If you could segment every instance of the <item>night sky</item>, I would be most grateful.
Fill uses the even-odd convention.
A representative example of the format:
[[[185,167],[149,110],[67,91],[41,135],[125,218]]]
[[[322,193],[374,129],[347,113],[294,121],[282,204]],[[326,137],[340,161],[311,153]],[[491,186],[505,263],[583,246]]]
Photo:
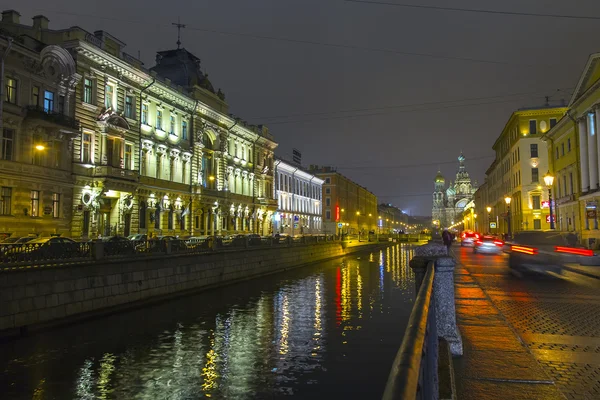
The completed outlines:
[[[600,50],[600,20],[568,19],[422,9],[347,2],[343,0],[198,0],[194,1],[120,0],[91,1],[3,0],[1,8],[20,11],[22,24],[31,24],[31,17],[39,13],[49,17],[51,30],[77,25],[89,31],[104,30],[128,44],[125,51],[137,57],[139,51],[147,67],[154,66],[155,52],[176,47],[177,29],[170,24],[180,18],[188,27],[182,31],[183,46],[199,57],[215,88],[223,89],[231,112],[252,124],[266,123],[279,144],[277,154],[289,158],[294,147],[302,151],[304,164],[332,165],[379,196],[380,202],[391,203],[413,214],[430,215],[433,180],[439,165],[447,180],[453,179],[457,168],[456,156],[463,150],[471,176],[481,182],[493,158],[492,145],[512,112],[519,107],[543,105],[545,94],[557,103],[564,98],[567,102],[589,55]],[[600,16],[600,0],[559,1],[555,0],[452,1],[384,0],[389,2],[549,14]]]

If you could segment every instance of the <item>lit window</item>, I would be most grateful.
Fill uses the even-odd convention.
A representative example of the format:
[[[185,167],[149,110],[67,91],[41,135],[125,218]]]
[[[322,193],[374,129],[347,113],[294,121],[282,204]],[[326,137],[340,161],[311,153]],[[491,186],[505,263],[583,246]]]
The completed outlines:
[[[12,188],[10,187],[2,187],[0,193],[0,215],[10,215],[11,213],[11,208]]]
[[[40,93],[40,88],[37,86],[33,86],[32,89],[32,105],[39,107]]]
[[[538,168],[533,168],[531,169],[532,179],[532,183],[536,183],[539,182],[539,172]]]
[[[82,163],[91,164],[92,162],[92,134],[83,132],[85,133],[82,133],[82,150],[81,159]]]
[[[532,197],[532,203],[533,209],[537,210],[541,208],[541,204],[540,197],[539,195],[535,195],[533,196]]]
[[[106,85],[105,88],[105,106],[107,109],[111,108],[112,110],[113,106],[114,90],[114,89],[112,85]]]
[[[15,131],[12,129],[4,128],[1,133],[0,140],[0,159],[9,161],[13,160],[14,155],[13,154],[15,135]]]
[[[17,82],[14,78],[7,77],[6,80],[5,90],[6,92],[4,101],[8,103],[15,104],[16,104],[17,96]]]
[[[133,168],[133,160],[132,156],[133,150],[133,145],[129,143],[126,143],[125,146],[124,158],[125,168],[126,169],[132,170]]]
[[[31,193],[30,197],[31,205],[31,216],[34,217],[38,217],[39,215],[39,198],[40,192],[36,190],[32,190]]]
[[[538,145],[536,144],[531,144],[530,146],[531,158],[537,158],[538,156]]]
[[[54,93],[46,90],[44,93],[44,111],[48,113],[52,113],[54,110]]]
[[[60,214],[60,194],[58,193],[53,193],[52,198],[52,212],[53,218],[59,218]]]
[[[148,114],[148,106],[147,104],[143,104],[142,107],[142,111],[141,116],[142,124],[148,125],[148,120],[147,122]]]
[[[84,87],[83,100],[85,103],[92,104],[93,100],[93,83],[92,79],[86,78],[84,80]]]

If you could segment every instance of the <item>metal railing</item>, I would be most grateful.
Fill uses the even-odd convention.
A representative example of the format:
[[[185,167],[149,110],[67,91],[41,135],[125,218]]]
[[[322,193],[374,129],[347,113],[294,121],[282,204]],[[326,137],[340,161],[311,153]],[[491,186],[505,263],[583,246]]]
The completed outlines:
[[[435,298],[433,292],[433,286],[435,271],[434,262],[430,261],[427,266],[427,271],[420,285],[404,336],[401,346],[394,360],[382,399],[387,400],[432,400],[439,398],[438,365],[438,339],[436,323]]]
[[[39,118],[53,123],[73,129],[78,130],[80,125],[79,120],[66,115],[62,113],[51,111],[39,106],[30,105],[26,107],[27,109],[27,116],[33,118]]]
[[[178,239],[155,239],[130,241],[126,240],[53,243],[27,243],[0,245],[0,269],[10,269],[21,267],[26,267],[63,264],[71,264],[75,262],[88,262],[106,259],[135,258],[157,255],[173,255],[200,254],[223,251],[236,251],[247,248],[270,248],[300,246],[331,242],[336,240],[333,235],[310,236],[298,237],[268,237],[238,235],[231,237],[210,236],[200,238]]]

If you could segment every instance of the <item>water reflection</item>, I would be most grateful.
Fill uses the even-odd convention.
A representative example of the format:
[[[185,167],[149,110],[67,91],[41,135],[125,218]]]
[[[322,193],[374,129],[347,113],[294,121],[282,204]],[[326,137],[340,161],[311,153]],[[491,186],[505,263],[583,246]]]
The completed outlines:
[[[355,256],[259,280],[173,301],[168,303],[44,334],[44,340],[29,338],[0,348],[3,376],[0,380],[0,393],[8,393],[7,398],[146,399],[189,399],[202,397],[225,398],[270,398],[293,394],[331,398],[327,391],[334,387],[338,396],[352,396],[357,388],[364,386],[367,398],[380,396],[388,370],[402,337],[413,299],[413,277],[408,265],[413,249],[406,245],[395,245],[380,251],[359,257]],[[71,339],[79,345],[62,354],[60,349]]]

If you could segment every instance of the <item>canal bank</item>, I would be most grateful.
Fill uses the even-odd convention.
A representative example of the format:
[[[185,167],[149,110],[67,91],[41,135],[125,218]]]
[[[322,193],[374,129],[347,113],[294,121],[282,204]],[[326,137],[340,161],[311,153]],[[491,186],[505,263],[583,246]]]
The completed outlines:
[[[51,399],[193,399],[210,397],[217,399],[285,399],[291,395],[301,399],[361,398],[368,399],[380,398],[394,357],[402,338],[414,301],[414,276],[407,263],[413,256],[413,245],[397,244],[381,250],[362,252],[296,269],[193,294],[63,327],[0,344],[0,397],[15,400],[38,398]]]
[[[91,262],[60,267],[45,267],[1,272],[0,277],[0,297],[4,306],[0,309],[0,337],[14,337],[61,324],[115,312],[178,296],[284,271],[317,262],[332,259],[360,251],[373,250],[388,246],[390,243],[354,243],[326,242],[313,244],[227,251],[190,255],[186,254],[150,257],[136,257],[112,261]]]

